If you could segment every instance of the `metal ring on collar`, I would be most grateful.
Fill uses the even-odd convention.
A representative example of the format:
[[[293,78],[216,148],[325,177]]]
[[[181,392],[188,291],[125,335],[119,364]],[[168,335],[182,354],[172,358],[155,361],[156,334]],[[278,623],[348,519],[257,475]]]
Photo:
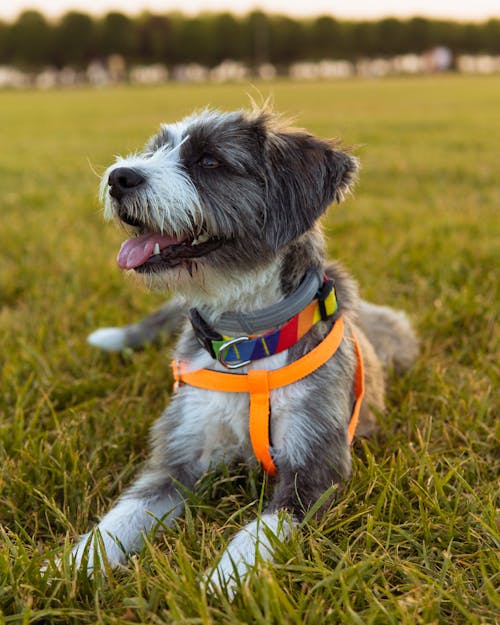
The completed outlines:
[[[236,369],[242,367],[251,363],[251,359],[233,364],[227,363],[224,359],[224,355],[227,350],[236,345],[249,340],[249,337],[245,336],[240,336],[223,343],[219,349],[217,357],[218,361],[227,369]]]

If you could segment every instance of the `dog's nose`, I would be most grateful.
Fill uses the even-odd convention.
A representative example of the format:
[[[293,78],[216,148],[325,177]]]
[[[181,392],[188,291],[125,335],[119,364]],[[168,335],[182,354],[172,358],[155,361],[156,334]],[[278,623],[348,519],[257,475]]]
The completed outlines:
[[[133,168],[120,167],[113,170],[110,174],[108,179],[108,183],[110,187],[110,195],[117,199],[121,199],[125,193],[132,191],[144,183],[145,179],[143,175]]]

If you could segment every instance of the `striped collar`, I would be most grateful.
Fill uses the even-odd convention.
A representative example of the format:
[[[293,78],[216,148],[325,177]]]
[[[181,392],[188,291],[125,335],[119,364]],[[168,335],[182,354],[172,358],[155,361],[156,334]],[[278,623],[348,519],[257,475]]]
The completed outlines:
[[[331,318],[337,312],[338,306],[333,280],[329,279],[325,275],[322,285],[314,292],[313,297],[299,312],[290,317],[285,317],[282,324],[275,324],[274,328],[260,334],[244,334],[231,336],[218,332],[210,327],[197,309],[190,309],[189,316],[193,329],[200,344],[217,360],[228,369],[236,369],[257,360],[268,357],[288,349],[296,343],[317,323]],[[292,294],[291,299],[296,296]]]

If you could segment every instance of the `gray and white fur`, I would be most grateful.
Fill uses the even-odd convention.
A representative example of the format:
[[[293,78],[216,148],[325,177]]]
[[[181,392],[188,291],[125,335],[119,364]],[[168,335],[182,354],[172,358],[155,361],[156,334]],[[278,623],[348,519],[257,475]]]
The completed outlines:
[[[164,329],[170,332],[182,327],[174,358],[187,362],[192,370],[203,368],[224,370],[197,341],[185,314],[188,307],[202,308],[207,321],[216,327],[218,316],[227,311],[254,311],[273,305],[293,292],[311,267],[325,273],[335,281],[338,303],[345,320],[346,336],[333,358],[305,379],[271,392],[271,424],[272,454],[278,471],[272,496],[263,514],[238,532],[207,579],[208,585],[234,591],[237,577],[243,577],[257,559],[272,560],[272,535],[285,541],[293,526],[327,489],[350,478],[351,454],[346,433],[353,405],[354,347],[350,338],[354,330],[360,342],[366,370],[366,393],[357,434],[368,435],[375,427],[375,414],[384,409],[384,365],[399,371],[411,365],[418,351],[417,340],[404,313],[359,301],[356,283],[339,264],[325,261],[323,237],[317,221],[333,201],[341,201],[355,179],[358,161],[335,141],[320,139],[305,131],[287,126],[278,116],[266,111],[220,113],[209,109],[161,129],[138,154],[118,159],[103,175],[102,190],[106,217],[120,221],[148,245],[158,236],[158,244],[146,260],[135,242],[126,244],[119,264],[138,273],[149,287],[177,293],[159,312],[133,326],[97,330],[88,340],[106,350],[134,347],[153,339]],[[93,531],[82,538],[73,551],[77,564],[93,569],[98,534],[107,559],[113,566],[124,562],[128,553],[140,549],[144,535],[160,521],[170,523],[183,509],[183,489],[192,489],[200,476],[210,468],[237,458],[255,462],[248,431],[249,395],[208,391],[184,385],[173,394],[170,404],[152,428],[150,456],[138,477]],[[331,321],[317,323],[293,348],[237,370],[244,374],[249,368],[279,368],[301,356],[318,344],[331,328]]]

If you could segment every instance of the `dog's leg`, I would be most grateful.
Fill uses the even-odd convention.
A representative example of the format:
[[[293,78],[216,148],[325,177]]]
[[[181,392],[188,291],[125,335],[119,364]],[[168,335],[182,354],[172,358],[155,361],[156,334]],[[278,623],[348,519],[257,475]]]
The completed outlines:
[[[214,570],[207,576],[207,586],[211,591],[224,588],[231,599],[234,595],[238,584],[257,563],[272,561],[274,557],[274,551],[277,544],[285,541],[290,537],[293,527],[302,520],[306,511],[323,495],[336,484],[341,484],[342,480],[335,470],[329,471],[322,466],[311,468],[315,462],[312,458],[310,466],[294,469],[282,457],[279,467],[279,479],[273,499],[264,513],[244,527],[232,538]],[[329,506],[330,496],[322,507]]]
[[[84,536],[72,551],[77,567],[85,566],[89,572],[98,567],[95,555],[105,558],[112,567],[125,562],[127,555],[140,549],[145,535],[159,523],[170,525],[183,510],[186,492],[192,489],[196,481],[208,467],[208,461],[201,460],[205,440],[204,423],[194,420],[191,411],[185,409],[185,401],[181,398],[189,392],[178,393],[173,396],[168,408],[152,427],[152,451],[141,474],[115,505],[102,519],[93,532]]]
[[[110,565],[115,566],[125,561],[127,554],[140,549],[145,535],[153,529],[158,522],[168,525],[182,512],[186,491],[192,490],[198,478],[212,465],[216,465],[224,458],[229,461],[239,448],[240,442],[228,438],[219,422],[219,414],[223,408],[218,401],[207,402],[204,391],[184,386],[172,398],[168,408],[153,426],[151,439],[152,451],[141,475],[102,519],[94,532],[84,536],[72,552],[78,567],[86,564],[89,572],[99,565],[94,559],[94,553],[103,552]],[[238,400],[244,404],[244,397]]]
[[[194,481],[192,473],[182,467],[169,471],[146,470],[125,494],[120,498],[116,504],[102,519],[93,531],[83,536],[72,552],[76,567],[86,566],[88,572],[92,572],[105,558],[110,566],[114,567],[124,562],[128,554],[136,552],[141,548],[145,535],[159,523],[169,525],[183,510],[183,496],[181,484],[189,488]]]
[[[87,339],[88,343],[105,351],[113,352],[128,348],[134,349],[156,340],[160,334],[174,335],[180,328],[185,319],[186,305],[180,298],[174,297],[162,306],[159,310],[136,323],[127,326],[100,328],[89,335]]]
[[[349,420],[351,401],[349,386],[341,384],[332,387],[331,380],[340,369],[333,365],[329,375],[317,376],[315,383],[298,385],[292,395],[283,395],[285,409],[295,408],[295,412],[279,415],[280,407],[276,406],[272,416],[278,423],[273,432],[273,438],[275,443],[274,456],[278,471],[277,482],[272,500],[263,514],[240,530],[230,542],[216,567],[207,577],[207,584],[210,589],[225,588],[229,596],[233,596],[239,582],[258,561],[272,561],[275,544],[287,540],[294,526],[304,518],[304,514],[333,486],[340,485],[349,477],[351,469],[351,457],[347,437],[347,424]],[[321,509],[327,507],[337,491],[334,487],[330,498],[321,504]]]

